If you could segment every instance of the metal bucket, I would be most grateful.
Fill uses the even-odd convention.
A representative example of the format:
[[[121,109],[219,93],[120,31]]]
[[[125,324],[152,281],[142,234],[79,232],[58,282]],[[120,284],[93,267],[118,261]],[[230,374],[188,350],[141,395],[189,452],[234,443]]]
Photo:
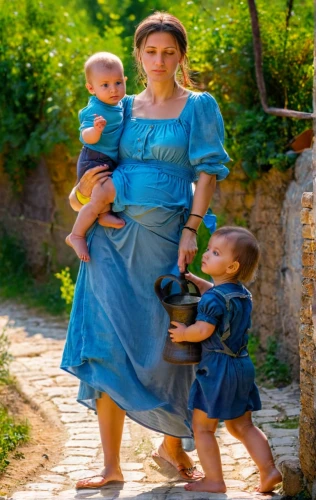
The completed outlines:
[[[183,323],[188,326],[194,323],[196,318],[198,303],[200,300],[200,292],[195,284],[182,278],[179,278],[173,275],[165,275],[158,278],[155,283],[155,291],[163,306],[167,312],[171,321],[177,321]],[[183,342],[179,343],[171,341],[169,332],[168,331],[163,352],[163,359],[171,363],[178,364],[198,364],[201,358],[201,344],[198,342]],[[166,278],[176,282],[180,285],[181,293],[175,294],[167,294],[170,289],[169,283],[166,287],[161,288],[161,282]],[[190,284],[194,286],[194,293],[190,293],[188,285]]]

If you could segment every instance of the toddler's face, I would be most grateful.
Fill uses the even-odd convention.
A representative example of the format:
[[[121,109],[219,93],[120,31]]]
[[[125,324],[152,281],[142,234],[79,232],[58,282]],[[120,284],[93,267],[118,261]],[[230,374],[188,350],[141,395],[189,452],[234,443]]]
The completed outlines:
[[[202,257],[202,263],[201,268],[203,272],[213,277],[224,276],[228,271],[229,266],[234,262],[234,258],[232,245],[225,237],[221,236],[212,236],[209,241],[207,250]]]
[[[92,71],[89,79],[90,81],[85,85],[91,94],[96,95],[97,98],[104,103],[110,105],[117,105],[120,100],[125,96],[126,90],[126,80],[124,76],[123,71],[119,64],[110,69],[102,70],[97,68]]]

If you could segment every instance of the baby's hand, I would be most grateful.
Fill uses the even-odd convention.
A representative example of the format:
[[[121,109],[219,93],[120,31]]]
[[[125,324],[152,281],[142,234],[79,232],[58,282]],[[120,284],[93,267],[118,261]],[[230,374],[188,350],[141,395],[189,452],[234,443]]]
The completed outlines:
[[[170,336],[172,342],[181,342],[185,341],[185,332],[187,327],[185,324],[177,322],[178,321],[173,321],[170,323],[176,327],[177,328],[169,328]]]
[[[107,121],[101,116],[96,115],[94,119],[94,129],[101,133],[105,127],[107,123]]]

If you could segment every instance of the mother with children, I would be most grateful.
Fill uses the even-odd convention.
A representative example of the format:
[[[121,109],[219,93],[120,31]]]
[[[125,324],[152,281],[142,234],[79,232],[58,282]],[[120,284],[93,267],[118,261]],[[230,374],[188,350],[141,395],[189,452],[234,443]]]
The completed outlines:
[[[244,285],[253,279],[259,261],[259,248],[255,237],[244,228],[224,227],[214,232],[202,257],[202,271],[212,277],[212,281],[206,281],[190,273],[185,276],[198,287],[202,295],[194,325],[187,326],[178,322],[169,323],[169,319],[154,291],[155,280],[161,275],[184,273],[197,253],[197,230],[207,211],[218,181],[225,179],[229,172],[225,165],[230,160],[224,148],[224,129],[222,117],[215,99],[208,92],[193,92],[188,70],[187,33],[179,19],[165,12],[157,12],[142,21],[134,33],[134,56],[145,90],[134,96],[125,95],[126,80],[120,59],[107,51],[92,55],[85,64],[86,88],[91,95],[88,105],[80,113],[80,137],[83,147],[78,162],[78,181],[69,197],[72,208],[79,213],[71,233],[66,240],[81,260],[68,332],[61,367],[80,379],[78,402],[97,412],[104,459],[104,468],[99,475],[79,480],[76,489],[99,488],[114,481],[124,481],[120,465],[120,451],[125,415],[144,426],[163,434],[163,440],[152,458],[166,461],[174,467],[188,491],[226,492],[215,432],[219,421],[224,421],[229,432],[243,443],[259,469],[260,477],[258,492],[269,492],[283,479],[275,466],[267,438],[252,422],[251,413],[261,408],[259,393],[254,381],[254,368],[247,351],[247,332],[249,328],[252,305],[251,295]],[[202,358],[198,366],[173,364],[164,361],[162,353],[167,334],[173,342],[201,342]],[[198,470],[182,446],[182,439],[194,437],[203,472]],[[192,183],[197,182],[193,194]]]

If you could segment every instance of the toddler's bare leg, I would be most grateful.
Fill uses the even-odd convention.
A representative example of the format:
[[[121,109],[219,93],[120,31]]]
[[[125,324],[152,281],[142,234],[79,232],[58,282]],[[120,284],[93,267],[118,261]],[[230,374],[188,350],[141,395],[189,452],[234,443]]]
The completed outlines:
[[[260,483],[257,490],[261,492],[269,492],[273,490],[276,485],[282,481],[282,476],[275,466],[274,461],[268,441],[264,433],[259,429],[253,425],[250,411],[244,414],[243,416],[236,419],[225,421],[226,426],[231,435],[235,437],[243,443],[251,457],[258,467],[260,474]]]
[[[205,477],[198,481],[185,485],[185,489],[188,491],[192,491],[220,493],[226,493],[226,486],[224,482],[219,448],[215,436],[215,432],[217,427],[218,421],[217,419],[209,419],[206,414],[200,410],[195,409],[193,415],[193,429],[198,455],[203,469],[205,473]]]
[[[96,219],[101,210],[105,207],[101,201],[102,200],[91,200],[89,203],[83,206],[78,215],[74,225],[72,231],[66,238],[66,243],[74,249],[77,255],[82,261],[87,262],[90,260],[88,249],[85,236],[87,231]]]
[[[116,195],[116,191],[112,180],[109,177],[100,187],[96,186],[93,190],[91,200],[92,201],[97,198],[101,195],[103,198],[105,205],[98,215],[98,223],[105,227],[110,227],[114,228],[119,229],[125,226],[125,221],[112,213],[110,204],[114,201]]]
[[[85,237],[87,231],[101,213],[110,208],[109,202],[114,200],[115,196],[115,190],[114,185],[111,179],[109,179],[102,184],[97,184],[93,189],[90,202],[82,207],[78,215],[72,231],[66,238],[66,243],[74,249],[80,259],[87,263],[90,259],[88,249]],[[108,221],[108,226],[115,227],[123,227],[125,222],[111,215]]]
[[[119,229],[125,226],[125,221],[121,218],[115,215],[114,214],[111,210],[111,205],[107,205],[107,206],[103,212],[99,214],[98,218],[98,222],[101,226],[106,227],[111,227],[117,229]]]

